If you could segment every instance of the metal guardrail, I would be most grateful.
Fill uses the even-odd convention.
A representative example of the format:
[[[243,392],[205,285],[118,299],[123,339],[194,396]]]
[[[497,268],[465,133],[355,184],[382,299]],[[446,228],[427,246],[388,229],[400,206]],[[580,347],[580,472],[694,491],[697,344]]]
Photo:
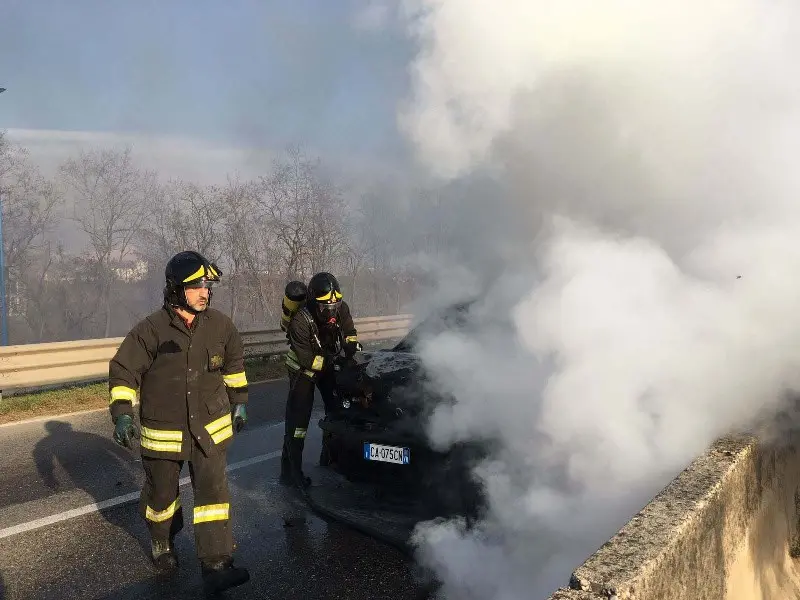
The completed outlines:
[[[18,345],[0,347],[0,392],[106,379],[108,375],[108,364],[124,337]],[[377,317],[354,318],[360,341],[365,342],[402,337],[408,330],[411,320],[411,315],[392,315]],[[283,354],[288,349],[285,333],[278,329],[241,331],[246,358]]]

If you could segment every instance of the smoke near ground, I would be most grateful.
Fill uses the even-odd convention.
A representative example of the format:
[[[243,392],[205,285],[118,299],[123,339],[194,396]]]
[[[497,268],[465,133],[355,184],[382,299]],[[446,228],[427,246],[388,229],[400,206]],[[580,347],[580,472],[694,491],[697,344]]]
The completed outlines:
[[[447,598],[517,599],[545,597],[568,582],[570,572],[718,435],[743,427],[780,406],[781,391],[797,386],[800,373],[800,203],[800,176],[795,164],[800,144],[800,88],[792,66],[800,48],[800,8],[789,2],[758,3],[753,0],[660,3],[516,0],[502,4],[416,0],[404,4],[407,30],[419,49],[411,68],[413,88],[399,120],[422,165],[437,177],[455,179],[478,173],[501,180],[511,192],[484,197],[494,216],[526,225],[490,240],[465,230],[460,241],[475,254],[496,255],[495,244],[516,249],[489,272],[467,263],[442,269],[444,287],[454,272],[462,288],[495,290],[472,309],[483,317],[505,311],[508,329],[492,324],[429,338],[423,353],[439,384],[455,395],[456,403],[435,412],[429,428],[432,439],[445,446],[455,441],[484,438],[500,442],[490,461],[476,467],[489,495],[491,510],[485,522],[470,532],[457,522],[428,524],[419,530],[419,556],[443,578]]]

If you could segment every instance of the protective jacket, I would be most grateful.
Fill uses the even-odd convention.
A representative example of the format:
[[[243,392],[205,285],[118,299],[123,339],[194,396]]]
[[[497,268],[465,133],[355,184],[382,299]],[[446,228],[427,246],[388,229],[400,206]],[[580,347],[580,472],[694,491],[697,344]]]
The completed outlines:
[[[290,372],[298,372],[314,380],[317,374],[332,367],[333,359],[343,352],[347,356],[351,356],[356,352],[358,341],[357,331],[347,303],[342,301],[336,325],[319,327],[308,308],[304,306],[292,318],[287,328],[287,337],[290,347],[285,359],[286,364]]]
[[[193,437],[206,455],[226,447],[232,435],[231,404],[247,402],[248,394],[241,336],[229,317],[211,307],[197,314],[190,328],[170,306],[165,305],[136,324],[124,339],[109,365],[110,412],[114,419],[122,413],[133,414],[132,403],[138,392],[141,427],[141,455],[184,461],[189,458]]]

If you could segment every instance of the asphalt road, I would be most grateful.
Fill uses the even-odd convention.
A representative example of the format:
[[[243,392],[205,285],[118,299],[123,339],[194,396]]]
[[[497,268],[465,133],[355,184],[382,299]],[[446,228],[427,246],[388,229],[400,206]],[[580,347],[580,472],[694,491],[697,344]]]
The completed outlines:
[[[136,508],[142,477],[138,455],[116,445],[111,438],[112,426],[107,411],[0,426],[0,600],[83,598],[200,598],[201,580],[195,555],[191,518],[176,541],[181,570],[169,580],[157,579],[149,558],[149,536]],[[229,475],[237,562],[250,569],[251,581],[224,594],[230,598],[282,598],[415,599],[428,597],[413,565],[398,551],[343,526],[320,519],[277,483],[286,387],[283,382],[252,385],[248,427],[236,437],[229,452]],[[319,450],[319,428],[312,426],[320,415],[314,414],[306,447],[306,471],[313,477]],[[192,493],[185,467],[181,490],[185,513],[191,515]]]

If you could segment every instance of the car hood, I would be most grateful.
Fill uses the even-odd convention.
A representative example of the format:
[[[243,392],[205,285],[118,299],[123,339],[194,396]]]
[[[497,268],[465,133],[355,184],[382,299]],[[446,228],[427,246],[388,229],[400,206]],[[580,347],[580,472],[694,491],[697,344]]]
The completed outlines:
[[[423,409],[432,405],[435,399],[425,374],[425,370],[418,354],[389,350],[357,353],[354,364],[343,368],[338,377],[340,389],[346,394],[359,395],[368,394],[370,404],[373,409],[392,414],[419,415]]]

